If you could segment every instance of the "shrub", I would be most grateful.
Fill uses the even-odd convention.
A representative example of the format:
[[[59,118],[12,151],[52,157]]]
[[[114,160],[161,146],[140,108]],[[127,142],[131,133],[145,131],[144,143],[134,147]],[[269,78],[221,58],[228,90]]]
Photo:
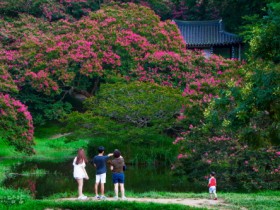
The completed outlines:
[[[0,67],[0,115],[1,119],[0,124],[0,139],[8,142],[8,144],[14,146],[18,151],[22,151],[28,154],[34,153],[32,146],[34,145],[33,138],[34,129],[33,124],[32,117],[28,110],[26,106],[19,101],[11,97],[9,93],[14,93],[18,91],[16,86],[10,75],[5,69]]]
[[[20,190],[15,190],[3,188],[0,188],[0,204],[3,204],[7,206],[14,205],[18,205],[23,204],[28,201],[32,200],[32,198],[26,191]]]

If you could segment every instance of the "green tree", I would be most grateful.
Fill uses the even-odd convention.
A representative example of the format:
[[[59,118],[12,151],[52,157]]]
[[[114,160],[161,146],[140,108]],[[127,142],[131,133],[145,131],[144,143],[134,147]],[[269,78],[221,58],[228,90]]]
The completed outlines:
[[[245,18],[249,23],[244,27],[245,31],[243,33],[245,40],[249,43],[250,47],[249,53],[252,60],[259,58],[272,61],[276,63],[280,63],[280,33],[279,35],[280,27],[280,2],[276,3],[271,3],[267,5],[266,12],[265,16],[254,15],[256,16],[248,16]]]
[[[107,84],[103,85],[97,96],[91,98],[86,101],[86,108],[94,113],[94,114],[111,118],[119,122],[130,123],[138,127],[149,127],[151,126],[163,129],[175,121],[176,117],[180,112],[182,105],[186,101],[179,90],[173,88],[161,86],[154,84],[137,82],[127,83],[129,84],[123,83]]]

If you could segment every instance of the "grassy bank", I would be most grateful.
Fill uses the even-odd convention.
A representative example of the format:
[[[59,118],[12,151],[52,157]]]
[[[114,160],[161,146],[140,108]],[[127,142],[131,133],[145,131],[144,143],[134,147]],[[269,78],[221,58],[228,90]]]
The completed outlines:
[[[5,189],[6,188],[0,188],[0,209],[30,209],[39,210],[48,208],[83,209],[124,209],[169,209],[173,210],[188,209],[201,209],[191,207],[173,204],[167,205],[165,204],[149,203],[125,202],[121,201],[106,201],[102,202],[90,201],[85,202],[77,201],[57,201],[56,199],[64,197],[75,197],[74,193],[57,194],[42,200],[33,200],[26,191]],[[250,193],[225,193],[219,192],[218,195],[219,199],[223,199],[227,204],[223,209],[239,209],[264,210],[262,209],[278,210],[280,206],[280,191],[264,191],[266,192]],[[144,198],[174,198],[178,199],[189,198],[197,199],[208,198],[208,193],[182,193],[160,192],[152,192],[140,193],[126,192],[127,197]],[[106,193],[109,195],[113,194],[113,192]]]
[[[65,209],[86,210],[90,210],[94,209],[103,210],[113,209],[124,210],[203,210],[203,208],[197,208],[174,204],[167,204],[147,203],[127,202],[121,201],[123,202],[119,202],[111,201],[112,202],[104,201],[100,202],[92,201],[82,202],[78,201],[76,202],[66,201],[62,202],[46,201],[40,201],[36,200],[38,201],[30,201],[20,206],[6,206],[0,205],[0,208],[4,210],[4,209],[11,210],[29,210],[31,209],[36,210],[40,210],[52,208],[59,209]]]

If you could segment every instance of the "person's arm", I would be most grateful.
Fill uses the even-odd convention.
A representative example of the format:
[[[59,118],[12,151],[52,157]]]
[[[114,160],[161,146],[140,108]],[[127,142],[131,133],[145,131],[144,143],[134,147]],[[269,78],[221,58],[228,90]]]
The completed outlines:
[[[92,159],[92,164],[96,169],[95,157]]]
[[[110,153],[106,156],[110,156],[109,157],[113,156],[113,153]]]
[[[112,160],[109,160],[108,163],[110,166],[110,170],[112,171],[114,167],[113,166]]]
[[[83,170],[85,174],[85,179],[87,179],[88,181],[89,177],[85,169],[85,167],[82,167]]]

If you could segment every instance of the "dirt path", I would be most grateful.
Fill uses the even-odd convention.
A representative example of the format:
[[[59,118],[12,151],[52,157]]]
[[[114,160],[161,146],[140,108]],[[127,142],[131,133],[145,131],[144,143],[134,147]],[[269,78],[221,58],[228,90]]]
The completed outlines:
[[[190,198],[169,198],[171,199],[163,198],[127,198],[126,202],[127,201],[144,202],[150,202],[166,204],[179,204],[188,206],[199,207],[221,209],[229,209],[229,207],[227,203],[226,204],[224,200],[212,200],[208,199]],[[76,201],[79,199],[75,198],[63,198],[58,200],[62,201]],[[84,201],[90,201],[103,202],[101,201],[91,197]],[[112,198],[108,198],[105,200],[110,201],[119,202],[122,200],[116,201]]]
[[[68,136],[69,135],[73,133],[64,133],[62,134],[57,134],[50,137],[48,138],[52,140],[52,139],[56,139],[62,137]]]

